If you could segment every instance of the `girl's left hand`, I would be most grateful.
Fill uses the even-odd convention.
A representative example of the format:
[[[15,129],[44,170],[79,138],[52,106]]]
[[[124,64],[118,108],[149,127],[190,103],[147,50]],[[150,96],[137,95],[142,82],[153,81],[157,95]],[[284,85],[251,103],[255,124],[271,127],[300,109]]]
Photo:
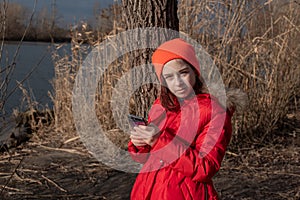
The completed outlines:
[[[131,134],[130,138],[134,139],[135,138],[143,139],[143,141],[147,144],[151,146],[153,146],[156,141],[157,141],[160,131],[160,130],[157,126],[153,124],[149,124],[148,126],[139,125],[139,126],[134,127],[132,131],[131,130]]]

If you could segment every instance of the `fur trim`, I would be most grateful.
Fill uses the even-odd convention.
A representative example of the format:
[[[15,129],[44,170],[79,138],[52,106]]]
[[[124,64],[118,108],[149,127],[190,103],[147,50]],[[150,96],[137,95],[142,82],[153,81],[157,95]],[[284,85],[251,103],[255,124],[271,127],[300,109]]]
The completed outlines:
[[[226,88],[225,90],[225,94],[223,93],[222,95],[220,91],[224,91],[224,89],[218,88],[222,86],[221,84],[219,85],[214,83],[210,85],[209,90],[207,89],[209,88],[206,89],[208,93],[209,93],[218,99],[219,99],[220,103],[225,107],[232,113],[236,111],[237,112],[239,113],[244,111],[246,108],[249,102],[248,96],[246,93],[239,89],[235,88]],[[222,104],[226,102],[226,105]]]
[[[228,88],[226,91],[226,106],[229,110],[233,111],[242,112],[245,110],[249,102],[248,95],[240,89]]]

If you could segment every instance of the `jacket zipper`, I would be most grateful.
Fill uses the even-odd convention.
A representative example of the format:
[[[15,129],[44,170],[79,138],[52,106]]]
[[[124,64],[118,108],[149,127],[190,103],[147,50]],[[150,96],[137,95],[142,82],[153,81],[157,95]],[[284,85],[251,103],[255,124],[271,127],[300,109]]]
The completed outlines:
[[[205,200],[208,200],[208,191],[207,184],[206,183],[202,183],[204,184],[205,194]]]

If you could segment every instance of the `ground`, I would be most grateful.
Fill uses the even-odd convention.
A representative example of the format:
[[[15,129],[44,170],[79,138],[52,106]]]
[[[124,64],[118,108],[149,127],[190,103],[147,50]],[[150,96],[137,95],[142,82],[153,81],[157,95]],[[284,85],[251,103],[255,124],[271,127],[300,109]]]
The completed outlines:
[[[122,199],[129,199],[130,192],[136,176],[137,175],[114,170],[97,161],[86,149],[81,143],[79,137],[75,134],[67,138],[61,133],[49,130],[42,132],[34,133],[32,138],[28,141],[15,148],[0,154],[0,192],[1,199],[110,199],[115,200]],[[293,200],[300,199],[300,177],[299,154],[300,150],[299,135],[299,129],[294,129],[279,145],[264,145],[260,147],[240,149],[237,151],[230,149],[227,153],[220,171],[214,178],[215,186],[222,200],[237,199],[245,200],[256,199],[276,200],[283,199]]]

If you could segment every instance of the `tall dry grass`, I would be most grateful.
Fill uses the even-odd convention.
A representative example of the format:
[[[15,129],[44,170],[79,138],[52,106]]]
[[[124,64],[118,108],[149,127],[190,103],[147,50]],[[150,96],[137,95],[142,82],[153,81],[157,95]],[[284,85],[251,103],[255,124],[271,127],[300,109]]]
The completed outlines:
[[[231,88],[238,88],[246,92],[249,97],[248,109],[236,115],[233,121],[234,127],[234,142],[242,141],[248,143],[262,143],[273,132],[286,116],[291,107],[293,112],[299,111],[299,79],[300,75],[299,60],[300,26],[299,22],[300,6],[296,1],[237,1],[233,0],[219,1],[181,0],[179,6],[180,29],[198,42],[209,52],[222,75],[225,85]],[[81,36],[75,30],[72,41],[72,55],[63,57],[55,56],[55,70],[56,76],[54,82],[55,93],[54,98],[56,127],[65,131],[74,131],[74,125],[72,119],[72,109],[71,102],[72,88],[77,71],[87,50],[104,37],[97,41],[86,31],[84,41],[91,45],[83,45]],[[123,63],[117,62],[108,70],[99,89],[102,101],[97,101],[97,114],[101,123],[112,132],[118,132],[108,105],[111,100],[111,93],[114,82],[118,80],[126,69],[122,69]],[[123,28],[115,26],[112,34],[117,31]],[[120,139],[121,142],[127,141]]]
[[[213,2],[185,0],[181,1],[179,13],[181,17],[181,30],[200,42],[212,56],[221,73],[226,86],[244,90],[248,95],[250,100],[247,111],[235,117],[234,121],[235,133],[234,138],[240,141],[261,143],[272,133],[286,116],[289,109],[293,107],[294,111],[299,110],[299,85],[300,69],[299,65],[300,21],[300,10],[299,1],[240,1],[230,0]]]
[[[54,94],[52,94],[52,98],[54,105],[55,120],[54,123],[55,127],[58,131],[67,132],[74,132],[75,129],[73,120],[72,107],[72,97],[73,87],[78,69],[91,48],[92,48],[93,44],[88,42],[95,42],[95,37],[92,32],[87,30],[87,23],[83,23],[76,29],[71,30],[72,39],[71,44],[71,54],[67,52],[59,53],[60,45],[53,51],[52,57],[54,62],[55,68],[55,76],[52,83],[54,90]]]

